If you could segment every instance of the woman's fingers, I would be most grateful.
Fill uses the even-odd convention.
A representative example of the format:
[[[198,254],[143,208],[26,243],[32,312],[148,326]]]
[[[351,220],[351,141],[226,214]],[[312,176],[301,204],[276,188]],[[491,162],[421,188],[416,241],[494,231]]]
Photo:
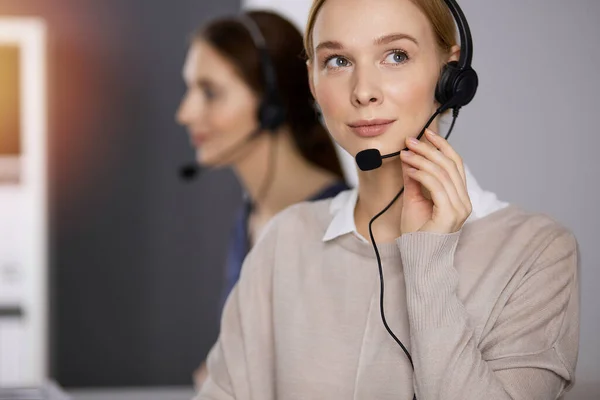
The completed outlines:
[[[422,156],[414,153],[409,150],[401,153],[402,161],[411,167],[427,173],[435,178],[441,185],[439,188],[444,191],[453,209],[447,211],[461,215],[467,211],[459,195],[454,183],[447,172],[443,168]],[[438,188],[437,184],[434,188]]]
[[[407,145],[410,150],[433,163],[446,173],[451,180],[462,205],[459,209],[464,209],[467,213],[467,217],[471,212],[471,205],[466,186],[466,180],[463,163],[461,158],[454,150],[445,139],[428,130],[427,136],[431,143],[420,142],[410,137],[407,141]],[[436,175],[442,178],[443,174],[438,170]],[[434,170],[430,172],[435,172],[435,168]]]

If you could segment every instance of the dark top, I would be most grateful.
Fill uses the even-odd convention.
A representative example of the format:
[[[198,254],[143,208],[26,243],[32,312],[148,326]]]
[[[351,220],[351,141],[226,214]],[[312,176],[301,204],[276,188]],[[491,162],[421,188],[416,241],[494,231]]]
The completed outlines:
[[[229,294],[235,285],[239,278],[243,262],[247,254],[250,249],[248,231],[248,222],[252,209],[252,203],[246,198],[243,205],[236,218],[230,243],[227,258],[225,270],[225,283],[223,289],[220,307],[222,309]],[[349,188],[346,183],[342,181],[338,181],[322,190],[314,196],[308,199],[308,201],[314,201],[333,197]]]

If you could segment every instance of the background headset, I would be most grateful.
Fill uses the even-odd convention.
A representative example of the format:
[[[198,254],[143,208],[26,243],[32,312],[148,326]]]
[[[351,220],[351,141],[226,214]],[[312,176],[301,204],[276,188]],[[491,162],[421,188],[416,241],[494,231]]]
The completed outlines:
[[[246,14],[241,14],[237,19],[248,33],[257,51],[259,58],[259,67],[263,85],[263,93],[261,96],[257,112],[258,127],[254,129],[251,133],[239,142],[234,144],[223,152],[222,156],[225,157],[235,154],[249,142],[265,131],[273,134],[286,122],[286,108],[283,103],[280,95],[274,65],[270,56],[265,39],[258,25],[250,15]],[[180,176],[186,180],[190,180],[197,176],[204,168],[196,163],[191,163],[183,166],[180,170]],[[271,178],[270,175],[265,179],[264,187],[270,183]],[[273,163],[274,154],[271,154],[269,163]],[[268,172],[270,174],[274,166],[270,165]]]
[[[260,129],[272,132],[274,132],[284,124],[286,116],[286,110],[279,93],[275,69],[268,50],[265,39],[261,32],[257,23],[247,14],[242,14],[239,19],[249,33],[258,52],[261,74],[264,85],[264,92],[262,96],[258,110],[258,118]]]
[[[445,139],[449,137],[455,124],[460,108],[471,102],[475,95],[478,85],[478,77],[475,71],[471,66],[473,50],[473,44],[470,29],[466,18],[456,0],[444,0],[452,14],[458,29],[461,45],[461,49],[459,61],[448,62],[443,68],[435,92],[435,99],[440,105],[417,137],[418,141],[437,116],[449,109],[453,109],[453,119]],[[391,207],[404,192],[403,186],[397,194],[388,205],[369,221],[369,234],[378,264],[380,283],[380,311],[382,321],[388,333],[402,349],[414,370],[414,365],[410,353],[390,328],[386,321],[384,307],[384,279],[381,259],[373,233],[372,228],[373,223]],[[381,156],[379,149],[367,149],[358,153],[355,158],[360,170],[367,171],[379,168],[382,164],[382,159],[400,155],[400,151]],[[412,399],[416,400],[416,392]]]

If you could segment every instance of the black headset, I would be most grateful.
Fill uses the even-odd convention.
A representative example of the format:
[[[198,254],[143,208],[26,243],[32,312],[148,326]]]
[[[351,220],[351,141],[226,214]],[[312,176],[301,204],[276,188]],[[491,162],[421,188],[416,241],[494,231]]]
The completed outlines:
[[[461,50],[459,62],[454,61],[447,63],[443,69],[435,91],[435,98],[443,109],[442,112],[448,109],[458,109],[470,103],[476,93],[478,85],[478,77],[476,72],[471,66],[473,51],[473,43],[469,25],[465,16],[456,0],[444,0],[451,12],[453,16],[457,26],[460,38]]]
[[[258,52],[261,73],[264,84],[264,92],[261,99],[258,110],[258,119],[261,131],[265,130],[267,131],[274,132],[283,125],[286,119],[286,110],[279,93],[274,65],[272,61],[264,38],[257,23],[247,14],[242,14],[238,19],[248,32]]]

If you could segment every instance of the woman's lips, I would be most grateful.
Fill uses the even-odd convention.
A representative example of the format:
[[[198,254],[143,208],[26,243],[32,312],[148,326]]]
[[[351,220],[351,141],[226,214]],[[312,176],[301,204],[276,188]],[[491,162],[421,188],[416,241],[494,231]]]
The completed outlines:
[[[200,147],[204,144],[206,140],[206,136],[203,135],[193,134],[190,136],[190,140],[195,147]]]
[[[396,120],[382,119],[375,119],[373,120],[362,120],[347,124],[350,129],[360,137],[373,137],[378,136],[384,133]]]

